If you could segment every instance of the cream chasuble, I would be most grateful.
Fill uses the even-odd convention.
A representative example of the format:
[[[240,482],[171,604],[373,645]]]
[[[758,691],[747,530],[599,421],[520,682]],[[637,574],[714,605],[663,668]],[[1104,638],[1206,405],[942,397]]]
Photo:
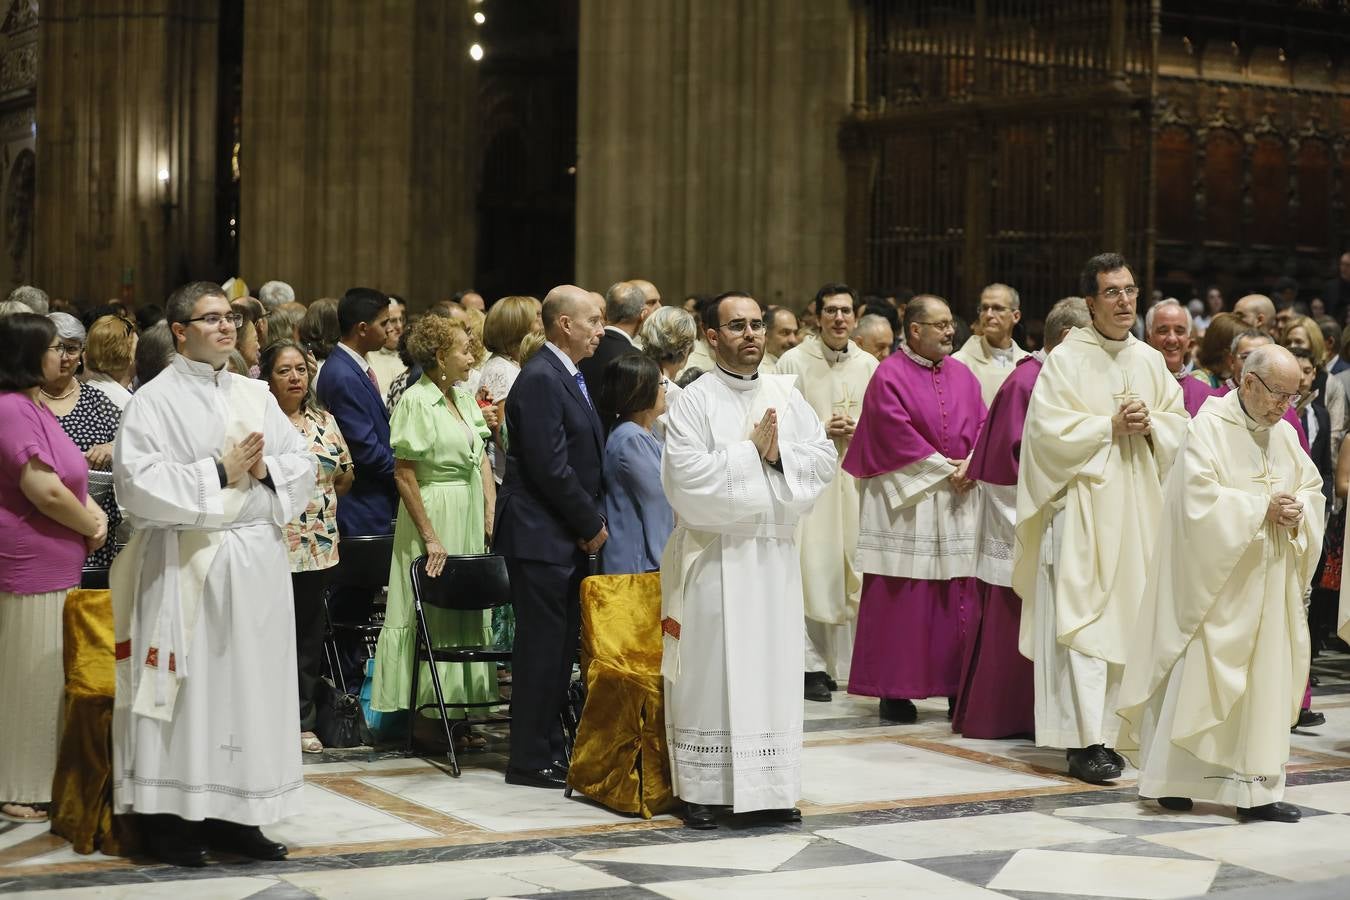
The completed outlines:
[[[115,813],[171,813],[190,820],[214,818],[250,825],[269,824],[298,811],[301,785],[294,628],[289,568],[281,527],[304,511],[313,490],[317,461],[263,384],[178,356],[159,376],[132,395],[114,447],[114,486],[137,534],[116,559],[111,575],[117,649],[112,776]],[[215,461],[230,444],[257,430],[263,434],[265,466],[273,488],[247,476],[235,487],[220,487]]]
[[[982,397],[986,406],[990,406],[1003,382],[1013,371],[1018,361],[1029,354],[1013,341],[1007,351],[997,351],[990,346],[983,336],[973,335],[952,356],[970,368],[980,382]]]
[[[859,489],[857,480],[840,470],[803,519],[799,538],[806,618],[827,624],[845,624],[856,620],[861,579],[852,566],[857,543],[859,518]],[[878,364],[875,358],[854,346],[842,353],[827,348],[816,335],[784,354],[778,361],[778,374],[794,376],[796,386],[824,425],[836,413],[858,419],[867,385]],[[847,439],[833,440],[840,460],[847,446]]]
[[[687,802],[733,806],[736,812],[793,807],[801,795],[803,613],[801,577],[795,535],[799,521],[836,475],[837,455],[814,412],[792,385],[792,377],[773,375],[742,381],[718,370],[690,384],[668,412],[662,466],[663,487],[677,515],[677,525],[666,547],[661,566],[666,725],[675,794]],[[777,409],[781,472],[765,465],[748,436],[767,408]]]
[[[1262,427],[1245,415],[1236,392],[1206,400],[1167,479],[1157,543],[1120,693],[1122,726],[1117,747],[1139,762],[1141,797],[1182,796],[1252,807],[1280,800],[1289,753],[1289,728],[1298,718],[1309,666],[1309,641],[1303,601],[1322,547],[1325,508],[1320,476],[1287,421]],[[1304,505],[1304,521],[1294,530],[1270,524],[1265,517],[1272,492],[1293,493]]]

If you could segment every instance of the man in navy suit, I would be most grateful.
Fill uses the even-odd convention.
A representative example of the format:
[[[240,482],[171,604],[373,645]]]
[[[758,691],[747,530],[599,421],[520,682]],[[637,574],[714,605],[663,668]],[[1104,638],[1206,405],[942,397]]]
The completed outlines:
[[[608,535],[600,510],[604,432],[592,402],[593,391],[576,365],[593,354],[604,330],[600,296],[570,285],[553,288],[543,302],[542,317],[547,343],[522,369],[506,402],[507,459],[504,481],[497,498],[494,551],[506,557],[516,618],[510,756],[505,778],[508,783],[560,789],[565,786],[564,744],[560,720],[579,640],[579,583],[587,573],[587,555],[596,554]]]
[[[339,301],[338,316],[342,337],[322,367],[314,388],[320,401],[332,412],[354,460],[355,480],[350,490],[338,500],[337,521],[340,537],[391,534],[397,502],[388,413],[374,372],[365,355],[382,347],[386,339],[385,325],[390,315],[390,298],[376,289],[358,287],[349,289]],[[367,592],[337,590],[332,599],[331,613],[337,622],[364,622],[369,616],[372,598]],[[359,640],[342,648],[343,667],[348,683],[360,683],[363,649]]]

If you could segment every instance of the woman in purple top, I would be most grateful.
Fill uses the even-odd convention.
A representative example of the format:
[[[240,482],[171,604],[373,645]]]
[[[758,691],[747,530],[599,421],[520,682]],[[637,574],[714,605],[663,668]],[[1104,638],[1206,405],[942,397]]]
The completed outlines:
[[[39,400],[40,386],[54,377],[61,367],[61,349],[55,325],[46,317],[24,313],[0,317],[0,452],[0,568],[0,686],[0,811],[0,818],[17,822],[45,821],[57,756],[60,705],[63,691],[62,605],[67,591],[79,583],[85,555],[102,546],[107,536],[107,517],[87,495],[88,463],[54,416]]]

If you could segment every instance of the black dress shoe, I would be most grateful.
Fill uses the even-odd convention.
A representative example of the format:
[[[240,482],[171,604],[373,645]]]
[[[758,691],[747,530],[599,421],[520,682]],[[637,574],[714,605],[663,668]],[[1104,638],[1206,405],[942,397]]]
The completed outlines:
[[[202,837],[209,848],[263,861],[278,861],[286,859],[289,849],[283,844],[271,840],[264,835],[259,827],[239,824],[225,821],[208,819],[202,825]]]
[[[178,828],[148,823],[145,832],[145,849],[150,856],[166,864],[181,867],[201,868],[207,865],[206,848],[201,839],[199,823],[177,820]],[[146,819],[171,817],[147,816]]]
[[[698,830],[710,830],[718,828],[714,808],[707,805],[692,803],[685,803],[684,821],[685,827]]]
[[[1294,728],[1307,728],[1320,726],[1325,724],[1326,718],[1324,714],[1308,709],[1301,709],[1297,722]]]
[[[1193,802],[1190,798],[1180,797],[1161,797],[1156,799],[1160,806],[1167,810],[1184,812],[1193,810]]]
[[[1240,818],[1285,823],[1294,823],[1301,820],[1301,809],[1291,804],[1283,802],[1276,802],[1250,808],[1237,807],[1237,813]]]
[[[1123,771],[1125,769],[1127,762],[1123,756],[1113,748],[1107,747],[1103,747],[1106,754],[1115,765]]]
[[[1121,776],[1122,770],[1106,752],[1102,745],[1094,745],[1088,748],[1067,750],[1066,754],[1068,761],[1068,769],[1070,776],[1090,784],[1105,784]]]
[[[536,770],[530,770],[513,767],[508,767],[505,774],[505,781],[509,784],[561,790],[566,787],[566,772],[551,766]]]
[[[823,672],[806,672],[804,678],[804,698],[809,701],[824,702],[832,701],[828,675]]]
[[[907,699],[897,699],[883,698],[880,702],[879,709],[880,717],[885,720],[903,724],[909,724],[917,721],[917,710],[913,702]]]

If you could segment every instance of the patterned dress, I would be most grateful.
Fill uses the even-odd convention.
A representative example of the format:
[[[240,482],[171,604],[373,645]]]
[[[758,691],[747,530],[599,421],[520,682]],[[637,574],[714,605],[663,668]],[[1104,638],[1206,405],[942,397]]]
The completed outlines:
[[[81,385],[75,406],[66,415],[57,417],[62,428],[83,454],[94,446],[114,442],[120,422],[121,411],[103,391]],[[106,568],[110,566],[120,547],[114,536],[122,520],[114,495],[110,471],[91,470],[89,474],[89,492],[107,516],[109,539],[102,548],[88,556],[84,565],[90,568]]]
[[[339,559],[336,512],[338,500],[333,483],[337,476],[352,469],[353,463],[348,447],[331,413],[311,407],[304,414],[303,425],[296,428],[309,440],[309,449],[318,459],[317,477],[314,492],[306,508],[297,519],[286,525],[284,531],[291,571],[300,572],[323,570],[336,565]]]

